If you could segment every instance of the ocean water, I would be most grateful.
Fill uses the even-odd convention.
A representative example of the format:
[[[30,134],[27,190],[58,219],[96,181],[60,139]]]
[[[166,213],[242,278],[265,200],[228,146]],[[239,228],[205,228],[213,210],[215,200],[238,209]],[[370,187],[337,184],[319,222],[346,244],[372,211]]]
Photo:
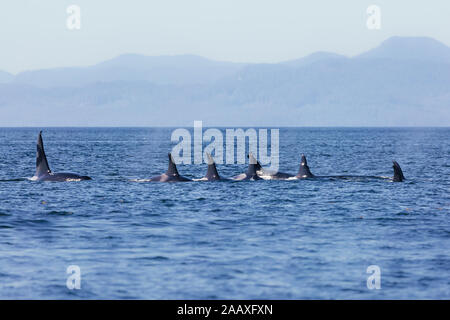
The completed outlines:
[[[297,173],[301,153],[306,153],[312,173],[319,175],[392,176],[392,159],[399,161],[407,180],[403,183],[393,183],[386,179],[316,179],[296,181],[270,181],[159,183],[139,183],[131,180],[148,178],[164,172],[167,167],[167,152],[172,149],[170,128],[1,128],[0,133],[0,299],[412,299],[450,299],[450,128],[280,128],[280,171]],[[34,174],[37,133],[42,129],[49,164],[54,172],[68,171],[91,176],[93,181],[59,183],[45,183],[26,180]],[[66,285],[69,265],[78,265],[81,271],[81,289],[69,290]],[[200,178],[206,173],[206,164],[198,165],[179,165],[179,173],[190,178]],[[381,289],[369,290],[367,268],[372,265],[380,266]],[[217,165],[220,175],[230,177],[246,171],[245,165]]]

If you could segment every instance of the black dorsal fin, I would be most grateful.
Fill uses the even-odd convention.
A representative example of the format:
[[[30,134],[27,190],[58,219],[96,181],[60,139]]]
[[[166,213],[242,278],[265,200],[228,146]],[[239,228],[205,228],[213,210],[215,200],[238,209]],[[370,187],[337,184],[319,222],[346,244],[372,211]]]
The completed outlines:
[[[220,177],[217,171],[216,165],[213,158],[212,157],[209,153],[206,153],[206,154],[208,158],[208,167],[207,172],[205,177],[209,180],[220,180]]]
[[[311,172],[307,164],[306,156],[303,153],[302,155],[298,173],[296,177],[299,178],[307,178],[314,177],[314,176]]]
[[[171,153],[168,154],[169,160],[168,170],[166,171],[166,175],[174,176],[178,176],[179,174],[177,170],[177,168],[172,156]]]
[[[257,175],[256,171],[258,170],[258,162],[255,158],[252,153],[249,153],[248,157],[249,159],[249,164],[247,172],[247,176],[255,176]]]
[[[259,160],[254,159],[254,156],[252,161],[256,161],[256,171],[260,171],[263,170],[263,169],[259,161]],[[252,155],[252,153],[248,154],[247,153],[247,157],[249,160],[250,162],[250,155]]]
[[[263,169],[259,161],[257,159],[255,167],[256,171],[262,171]]]
[[[405,178],[403,174],[402,170],[399,164],[395,161],[393,161],[393,166],[394,172],[393,181],[396,182],[401,182],[406,179]]]
[[[34,174],[38,177],[44,174],[52,173],[49,167],[45,153],[44,148],[42,136],[42,131],[39,132],[37,143],[36,164],[36,174]]]

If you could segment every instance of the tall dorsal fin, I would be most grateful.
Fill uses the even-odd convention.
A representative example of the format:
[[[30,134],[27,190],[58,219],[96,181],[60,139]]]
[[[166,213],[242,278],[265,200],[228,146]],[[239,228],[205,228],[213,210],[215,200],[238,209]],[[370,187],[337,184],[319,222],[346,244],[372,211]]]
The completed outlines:
[[[216,165],[213,158],[212,157],[209,153],[206,153],[206,154],[208,158],[208,167],[207,172],[205,177],[209,180],[219,180],[220,178],[220,177],[217,171]]]
[[[36,174],[34,174],[38,177],[44,174],[52,173],[49,167],[45,153],[44,148],[42,136],[42,131],[39,132],[37,143],[36,164]]]
[[[176,165],[171,154],[171,153],[168,154],[169,160],[168,170],[166,171],[166,175],[177,176],[179,175]]]
[[[396,182],[402,182],[405,178],[403,174],[402,170],[399,164],[395,161],[393,161],[393,166],[394,172],[393,181]]]
[[[248,177],[249,176],[253,176],[257,174],[256,171],[259,170],[258,167],[258,162],[255,158],[252,153],[249,153],[248,157],[249,159],[249,164],[247,172]],[[259,168],[261,168],[260,165]]]
[[[307,178],[315,176],[311,173],[311,172],[307,164],[306,156],[303,153],[302,155],[298,173],[296,177],[299,178]]]

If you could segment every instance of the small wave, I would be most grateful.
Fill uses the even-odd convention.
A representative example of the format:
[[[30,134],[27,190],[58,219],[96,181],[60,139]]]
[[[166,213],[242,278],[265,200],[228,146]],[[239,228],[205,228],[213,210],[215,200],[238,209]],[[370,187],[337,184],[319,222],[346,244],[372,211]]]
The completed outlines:
[[[11,182],[26,181],[32,179],[30,178],[14,178],[12,179],[0,179],[0,182]]]
[[[61,216],[72,215],[73,213],[74,212],[67,211],[51,211],[46,214],[53,215],[63,215]]]
[[[164,256],[143,256],[145,257],[140,257],[136,258],[136,260],[153,261],[165,261],[169,260],[169,258]]]
[[[50,223],[50,221],[45,219],[32,219],[28,220],[24,220],[20,223],[28,225],[32,224],[30,225],[37,224],[46,224]]]

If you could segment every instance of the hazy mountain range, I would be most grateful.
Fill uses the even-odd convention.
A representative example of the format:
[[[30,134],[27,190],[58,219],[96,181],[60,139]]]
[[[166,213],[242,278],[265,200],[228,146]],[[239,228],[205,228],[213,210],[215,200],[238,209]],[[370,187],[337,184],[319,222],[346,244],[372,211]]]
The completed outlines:
[[[0,71],[0,126],[66,126],[70,125],[93,126],[97,125],[150,126],[192,126],[194,120],[203,120],[205,126],[376,126],[416,125],[421,126],[448,126],[450,122],[450,48],[432,38],[415,38],[393,37],[383,42],[376,48],[353,57],[347,57],[333,53],[320,52],[295,60],[272,64],[250,64],[215,61],[192,55],[154,57],[132,54],[128,54],[88,67],[57,68],[22,72],[16,75]]]

